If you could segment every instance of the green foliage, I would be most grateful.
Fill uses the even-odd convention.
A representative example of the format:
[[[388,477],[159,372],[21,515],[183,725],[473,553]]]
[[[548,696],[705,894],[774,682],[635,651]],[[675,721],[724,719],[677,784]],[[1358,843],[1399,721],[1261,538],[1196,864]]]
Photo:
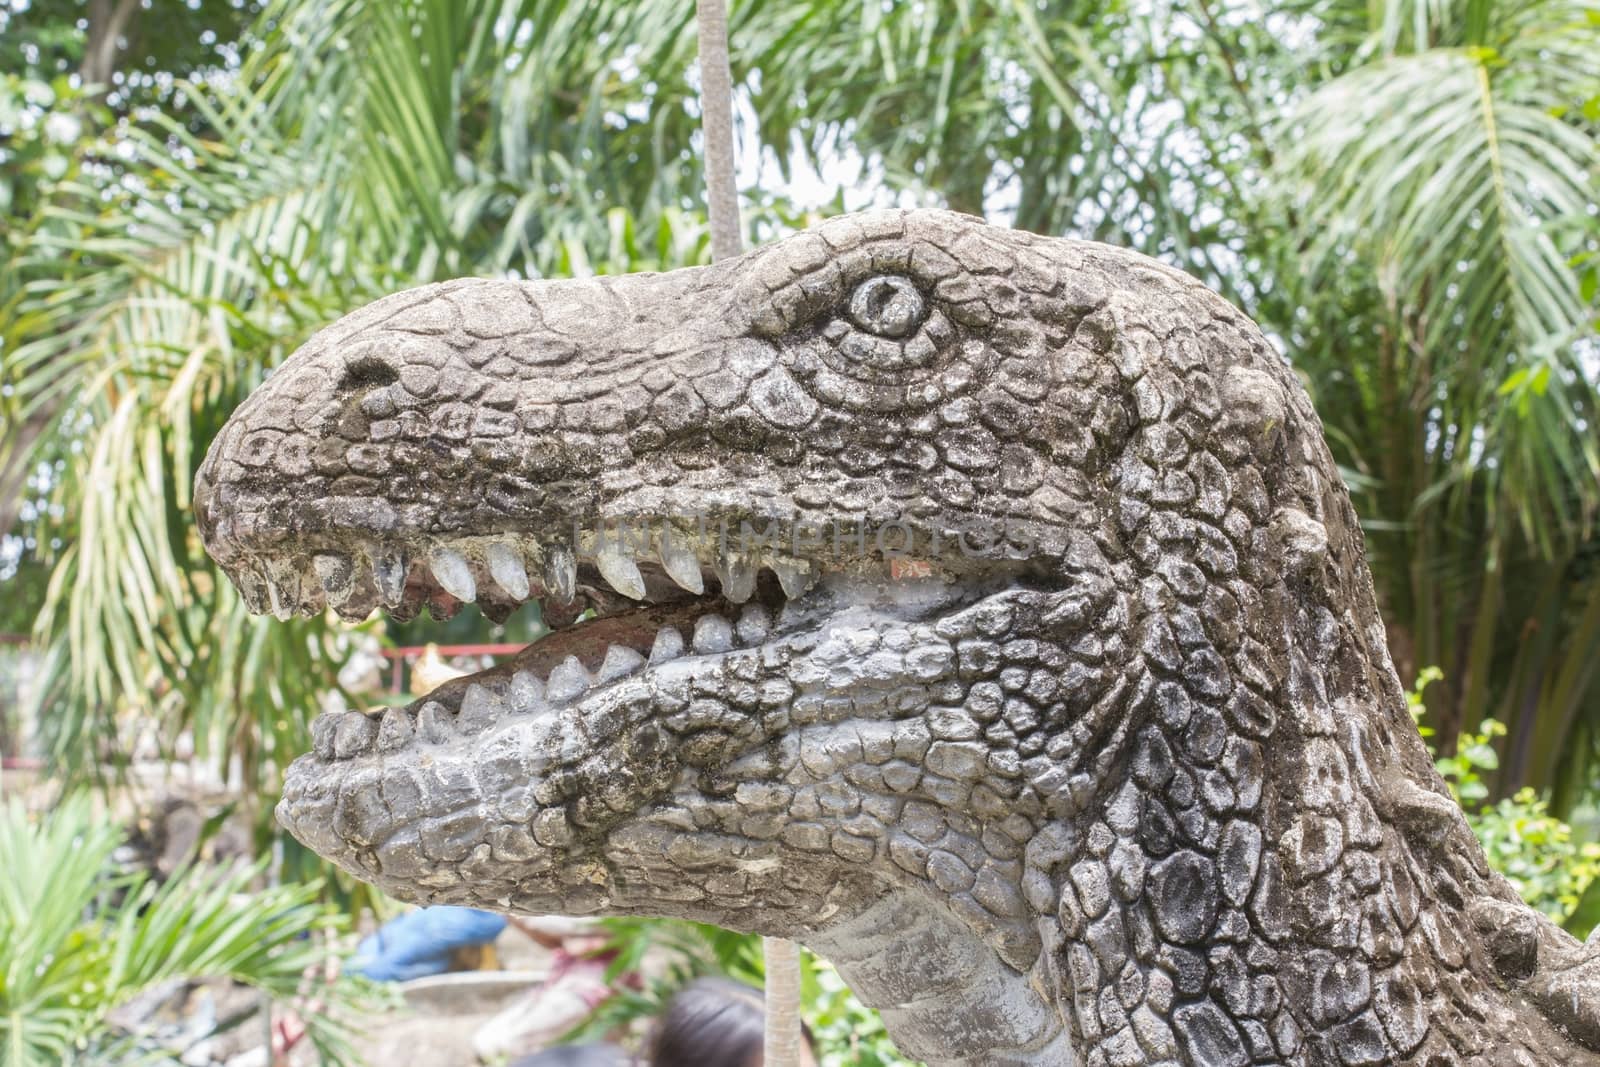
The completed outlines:
[[[659,972],[641,991],[624,990],[599,1005],[587,1020],[566,1037],[569,1042],[595,1040],[615,1030],[658,1016],[678,990],[699,976],[723,975],[761,988],[765,980],[761,937],[739,934],[713,926],[667,919],[620,918],[603,920],[610,934],[609,948],[619,954],[608,971],[611,978],[639,970],[647,954],[652,955],[652,970]],[[801,949],[801,1012],[815,1044],[820,1067],[909,1067],[912,1063],[898,1054],[877,1013],[860,1002],[829,964]]]
[[[117,873],[110,860],[123,839],[122,831],[95,814],[88,800],[78,795],[58,805],[45,820],[33,821],[13,800],[0,815],[0,957],[0,1067],[63,1067],[173,1061],[182,1050],[152,1048],[144,1035],[117,1035],[105,1024],[109,1011],[140,993],[173,979],[225,978],[253,986],[278,1007],[287,1006],[303,993],[303,972],[325,960],[318,936],[338,926],[315,903],[317,883],[260,888],[260,868],[217,869],[183,868],[159,885],[143,873]],[[350,979],[316,991],[324,1009],[304,1013],[310,1039],[329,1063],[350,1061],[350,1015],[377,1002]]]
[[[0,238],[16,240],[15,230],[27,226],[39,202],[41,190],[66,177],[74,162],[74,156],[86,131],[80,111],[83,95],[65,76],[49,81],[0,72],[0,164],[0,234]]]
[[[1600,872],[1600,843],[1575,841],[1572,827],[1549,812],[1547,802],[1526,786],[1512,795],[1469,815],[1469,821],[1486,850],[1491,864],[1504,876],[1527,902],[1571,930],[1571,921],[1583,897]],[[1586,930],[1573,930],[1580,937],[1588,935]]]
[[[193,470],[230,410],[314,328],[385,291],[460,273],[540,274],[670,267],[704,258],[703,226],[675,206],[686,197],[656,153],[660,121],[626,118],[656,86],[616,72],[635,40],[677,50],[672,88],[683,99],[684,13],[616,7],[434,3],[391,5],[277,3],[264,15],[237,79],[186,84],[183,109],[152,113],[79,150],[117,163],[71,170],[42,197],[48,202],[4,277],[16,315],[0,318],[0,408],[12,419],[50,421],[33,452],[56,467],[48,503],[31,532],[55,571],[34,629],[46,654],[40,691],[47,748],[69,772],[118,752],[119,722],[154,715],[166,740],[190,729],[202,754],[224,745],[239,754],[255,788],[274,789],[276,769],[306,747],[305,724],[347,650],[337,628],[317,619],[283,625],[251,619],[200,551],[188,511]],[[678,109],[673,140],[686,143],[693,121]],[[520,27],[512,39],[492,31],[497,15]]]
[[[1306,378],[1365,518],[1377,585],[1403,671],[1431,661],[1447,669],[1433,718],[1445,734],[1492,713],[1511,729],[1507,781],[1552,785],[1564,811],[1600,737],[1600,567],[1590,546],[1600,495],[1597,386],[1583,358],[1596,322],[1600,219],[1592,210],[1600,94],[1589,58],[1600,48],[1595,0],[1492,0],[1472,5],[1319,0],[1258,10],[1233,0],[1159,0],[1154,10],[1086,0],[974,5],[781,0],[734,6],[733,63],[759,121],[744,142],[767,155],[748,228],[765,238],[802,220],[782,204],[783,174],[841,156],[864,166],[842,201],[942,202],[1004,215],[1029,228],[1116,240],[1196,271],[1258,318]],[[10,258],[0,270],[0,414],[14,425],[48,425],[26,454],[56,470],[29,555],[56,569],[40,619],[55,754],[70,763],[118,717],[151,713],[213,745],[240,746],[268,789],[338,651],[322,622],[251,623],[202,557],[189,530],[187,489],[196,463],[230,407],[317,326],[384,291],[458,274],[550,275],[676,266],[703,260],[691,8],[681,4],[512,0],[273,0],[242,30],[243,13],[162,4],[140,15],[126,63],[161,71],[135,109],[117,95],[113,123],[55,81],[79,59],[69,32],[82,2],[35,3],[3,47],[38,52],[0,94],[55,93],[10,134]],[[77,143],[47,143],[40,107],[80,125]],[[248,656],[212,657],[241,636]]]
[[[50,567],[35,556],[24,554],[10,574],[0,579],[4,584],[5,594],[0,599],[0,634],[27,635],[37,619],[50,578]]]
[[[900,1055],[890,1039],[877,1012],[861,1003],[833,968],[806,953],[802,957],[811,964],[803,971],[802,1012],[812,1032],[818,1052],[819,1067],[897,1067],[912,1063]]]
[[[168,75],[186,76],[229,65],[229,54],[240,33],[262,10],[261,0],[231,0],[221,3],[182,2],[97,3],[92,0],[12,0],[0,6],[0,70],[16,71],[47,80],[94,72],[101,64],[84,62],[91,43],[114,33],[121,46],[113,51],[108,83],[100,88],[111,91],[108,103],[122,113],[144,104],[169,104],[176,89]]]
[[[1293,273],[1260,308],[1269,328],[1284,329],[1290,356],[1306,376],[1366,523],[1376,583],[1402,672],[1436,662],[1447,677],[1433,697],[1434,721],[1448,750],[1456,728],[1493,716],[1509,726],[1504,783],[1551,787],[1560,811],[1569,809],[1590,762],[1600,704],[1593,667],[1600,655],[1600,573],[1592,547],[1600,498],[1599,394],[1591,356],[1597,313],[1592,257],[1600,231],[1594,211],[1597,122],[1584,111],[1598,89],[1592,58],[1600,44],[1600,19],[1592,0],[1511,0],[1469,5],[1434,5],[1394,0],[1375,6],[1340,76],[1314,82],[1276,118],[1270,178],[1280,209],[1296,236],[1278,270]]]
[[[1588,888],[1600,874],[1600,844],[1577,840],[1572,827],[1549,812],[1548,802],[1530,788],[1522,788],[1509,797],[1491,803],[1490,781],[1500,765],[1494,741],[1505,735],[1505,726],[1493,719],[1486,719],[1476,731],[1463,731],[1458,737],[1454,754],[1435,758],[1435,765],[1454,798],[1462,804],[1469,824],[1485,849],[1491,866],[1504,875],[1525,901],[1561,924],[1572,920]],[[1413,716],[1420,720],[1424,712],[1423,690],[1442,676],[1436,667],[1422,671],[1408,697]],[[1423,728],[1425,738],[1432,732]],[[1586,931],[1573,931],[1584,937]]]

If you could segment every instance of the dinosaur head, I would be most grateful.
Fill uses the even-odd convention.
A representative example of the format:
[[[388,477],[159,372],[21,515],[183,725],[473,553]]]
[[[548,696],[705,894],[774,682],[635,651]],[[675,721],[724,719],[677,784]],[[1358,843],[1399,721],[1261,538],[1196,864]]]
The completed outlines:
[[[456,281],[396,295],[350,315],[313,338],[238,409],[197,478],[197,511],[206,546],[257,611],[449,615],[471,599],[495,616],[537,598],[554,630],[508,666],[451,685],[412,707],[322,719],[315,752],[296,768],[280,813],[318,848],[401,893],[571,911],[575,892],[596,906],[662,907],[647,842],[677,841],[674,857],[703,837],[713,884],[744,885],[748,870],[779,887],[821,849],[854,865],[879,848],[859,806],[812,796],[831,777],[884,765],[897,783],[928,754],[966,764],[968,789],[993,759],[1019,781],[1021,701],[1085,708],[1113,684],[1123,652],[1110,566],[1097,545],[1116,519],[1097,497],[1135,420],[1110,359],[1109,289],[1092,247],[1026,237],[946,213],[890,213],[842,219],[727,263],[665,274],[564,282]],[[1072,618],[1085,637],[1073,676],[1026,696],[1002,692],[959,635],[1014,612]],[[811,887],[761,894],[763,906],[798,928],[836,907]],[[672,910],[720,914],[726,893],[676,884]],[[994,713],[953,724],[976,681]],[[872,745],[852,762],[841,747],[864,730]],[[876,790],[896,810],[920,789]],[[799,788],[804,821],[777,815]],[[644,866],[630,871],[615,850],[625,840]],[[1146,264],[1151,278],[1178,285],[1171,272]]]
[[[1115,370],[1096,357],[1109,341],[1104,278],[1075,268],[1090,253],[1061,242],[1022,241],[954,215],[890,214],[843,219],[728,263],[661,274],[560,282],[458,281],[404,292],[364,308],[318,334],[241,407],[219,437],[197,479],[197,511],[206,546],[257,611],[316,613],[326,605],[358,620],[377,608],[405,617],[424,607],[447,615],[468,599],[499,616],[535,595],[602,608],[601,599],[661,602],[714,585],[741,603],[767,572],[791,598],[822,573],[887,555],[922,558],[967,572],[966,558],[1012,559],[1026,567],[1044,527],[1057,527],[1128,428],[1129,408],[1096,406],[1090,394],[1051,397],[1065,379],[1090,389]]]
[[[948,212],[846,216],[717,266],[560,283],[464,280],[400,293],[346,317],[314,337],[238,409],[197,476],[196,507],[206,547],[257,612],[449,614],[474,599],[494,618],[536,598],[552,631],[505,665],[449,684],[410,706],[325,716],[286,780],[279,819],[320,854],[403,898],[540,912],[670,914],[800,938],[834,958],[908,1051],[934,1061],[1070,1062],[1071,1048],[1218,1063],[1294,1052],[1319,1027],[1354,1048],[1371,1033],[1409,1055],[1429,1033],[1425,989],[1390,967],[1420,935],[1407,825],[1463,854],[1454,894],[1483,881],[1481,855],[1426,788],[1431,772],[1387,657],[1353,514],[1304,393],[1249,320],[1188,276],[1128,251],[990,227]],[[1275,944],[1313,945],[1282,964]]]

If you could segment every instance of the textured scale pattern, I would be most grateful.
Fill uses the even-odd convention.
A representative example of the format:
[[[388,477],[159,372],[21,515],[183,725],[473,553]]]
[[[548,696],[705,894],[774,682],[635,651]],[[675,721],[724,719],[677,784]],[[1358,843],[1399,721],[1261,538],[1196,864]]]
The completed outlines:
[[[1600,1063],[1600,962],[1529,908],[1494,874],[1428,761],[1386,650],[1355,517],[1306,394],[1254,325],[1190,276],[1118,248],[1011,232],[942,211],[847,216],[714,267],[577,282],[458,281],[393,295],[319,333],[239,409],[201,468],[195,499],[206,546],[257,610],[449,613],[474,598],[492,613],[591,594],[610,644],[557,633],[503,668],[454,683],[411,708],[325,717],[286,782],[279,818],[313,849],[401,898],[555,912],[673,914],[800,939],[833,960],[908,1053],[934,1064],[1469,1065]],[[700,533],[608,553],[592,523],[692,514],[735,527],[830,526],[831,534],[721,550]],[[881,543],[835,536],[844,520],[916,527],[916,568],[886,558]],[[960,549],[974,522],[1006,533],[986,554]]]

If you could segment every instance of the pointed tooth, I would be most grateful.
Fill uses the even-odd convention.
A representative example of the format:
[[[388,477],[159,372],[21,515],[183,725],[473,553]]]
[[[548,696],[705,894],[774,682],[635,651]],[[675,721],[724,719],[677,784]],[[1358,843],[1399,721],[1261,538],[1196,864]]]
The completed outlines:
[[[505,699],[482,684],[470,684],[462,700],[457,722],[458,729],[468,733],[478,733],[493,725],[505,716],[507,709]]]
[[[755,589],[756,567],[754,561],[746,554],[735,552],[728,552],[720,555],[716,569],[722,585],[722,596],[735,603],[743,603],[749,599]]]
[[[681,633],[674,627],[668,626],[663,628],[657,633],[647,662],[652,665],[672,660],[681,656],[685,649],[685,643]]]
[[[404,599],[407,571],[407,561],[401,552],[393,550],[377,550],[371,557],[372,570],[380,607],[390,610],[400,607]]]
[[[327,597],[326,592],[312,566],[307,562],[301,567],[300,586],[302,591],[301,614],[309,618],[321,614],[327,606]]]
[[[571,702],[588,689],[591,680],[587,671],[576,657],[569,656],[552,670],[546,684],[546,697],[553,704],[563,704]]]
[[[449,713],[442,705],[435,701],[428,701],[420,710],[417,717],[417,730],[424,740],[435,744],[447,742],[455,738],[456,732]]]
[[[275,584],[268,583],[271,596],[271,613],[279,622],[288,622],[294,615],[294,609],[292,604]]]
[[[248,611],[255,615],[266,615],[271,607],[270,597],[265,579],[255,567],[248,565],[240,568],[236,575],[229,575]]]
[[[469,563],[461,553],[452,547],[440,545],[434,548],[430,554],[430,568],[434,577],[442,589],[463,603],[473,602],[476,598],[476,587]]]
[[[748,604],[742,612],[736,628],[737,635],[744,645],[751,646],[758,644],[766,638],[771,629],[771,619],[767,610],[762,604]]]
[[[590,744],[584,736],[582,731],[569,729],[554,734],[548,742],[548,746],[555,749],[558,763],[572,767],[590,753]]]
[[[354,591],[342,602],[334,605],[335,612],[347,622],[358,623],[364,621],[371,615],[377,604],[377,593],[371,582],[358,582]]]
[[[605,581],[618,592],[632,599],[639,600],[645,596],[645,584],[636,562],[620,543],[620,539],[602,537],[597,549],[596,565]]]
[[[546,554],[544,571],[546,590],[559,602],[569,602],[574,598],[576,587],[576,560],[571,550],[563,546],[552,546]]]
[[[490,544],[485,553],[486,562],[492,579],[514,602],[523,602],[530,598],[530,585],[524,563],[519,552],[507,541],[498,541]]]
[[[696,595],[704,594],[704,583],[699,560],[693,551],[676,537],[670,529],[662,529],[659,558],[668,576],[679,586]]]
[[[350,711],[345,713],[339,720],[334,733],[335,759],[349,759],[367,752],[376,736],[378,729],[378,724],[361,712]]]
[[[266,576],[271,612],[280,621],[287,621],[297,612],[301,597],[301,575],[290,561],[281,559],[268,559],[265,563]]]
[[[709,614],[699,618],[696,622],[691,643],[694,651],[699,654],[721,653],[731,650],[733,643],[733,628],[726,618],[713,614]]]
[[[578,732],[570,729],[563,729],[560,716],[546,707],[543,713],[520,720],[515,732],[523,741],[521,746],[523,762],[531,781],[538,782],[544,778],[546,770],[556,762],[565,737]]]
[[[409,744],[416,733],[410,718],[402,709],[390,708],[384,712],[378,729],[377,744],[378,751],[391,752],[402,748]]]
[[[604,683],[632,673],[646,663],[645,657],[635,650],[624,646],[612,645],[608,649],[603,661],[597,673],[597,682]]]
[[[335,733],[342,713],[323,713],[313,720],[310,729],[314,753],[323,760],[333,760],[335,752]]]
[[[773,559],[769,561],[769,567],[777,577],[786,598],[792,600],[800,598],[814,583],[810,561]]]
[[[341,552],[325,552],[314,555],[312,560],[313,568],[319,583],[325,592],[328,604],[337,608],[349,598],[355,586],[355,570],[351,556]]]
[[[546,706],[544,683],[529,670],[517,671],[510,684],[510,697],[513,710],[519,712],[530,712]]]

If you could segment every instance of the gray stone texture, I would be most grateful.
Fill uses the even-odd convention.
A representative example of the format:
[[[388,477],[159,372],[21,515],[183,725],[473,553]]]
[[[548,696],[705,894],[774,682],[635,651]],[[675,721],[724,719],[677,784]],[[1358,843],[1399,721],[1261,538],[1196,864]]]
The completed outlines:
[[[470,599],[496,618],[535,598],[558,630],[503,667],[444,686],[420,706],[320,720],[285,784],[278,817],[306,845],[400,898],[536,912],[675,915],[802,940],[834,961],[907,1053],[935,1064],[1575,1064],[1600,1062],[1600,959],[1522,904],[1494,873],[1430,765],[1388,657],[1355,518],[1306,394],[1251,321],[1184,273],[1121,249],[1006,230],[946,212],[850,215],[718,265],[659,274],[560,282],[459,280],[393,295],[317,334],[241,406],[217,439],[196,480],[196,512],[206,546],[255,611],[448,615]],[[837,529],[917,525],[908,560]],[[760,544],[718,542],[717,528],[767,530],[775,520],[825,532]],[[632,545],[596,536],[601,525],[670,518]]]

